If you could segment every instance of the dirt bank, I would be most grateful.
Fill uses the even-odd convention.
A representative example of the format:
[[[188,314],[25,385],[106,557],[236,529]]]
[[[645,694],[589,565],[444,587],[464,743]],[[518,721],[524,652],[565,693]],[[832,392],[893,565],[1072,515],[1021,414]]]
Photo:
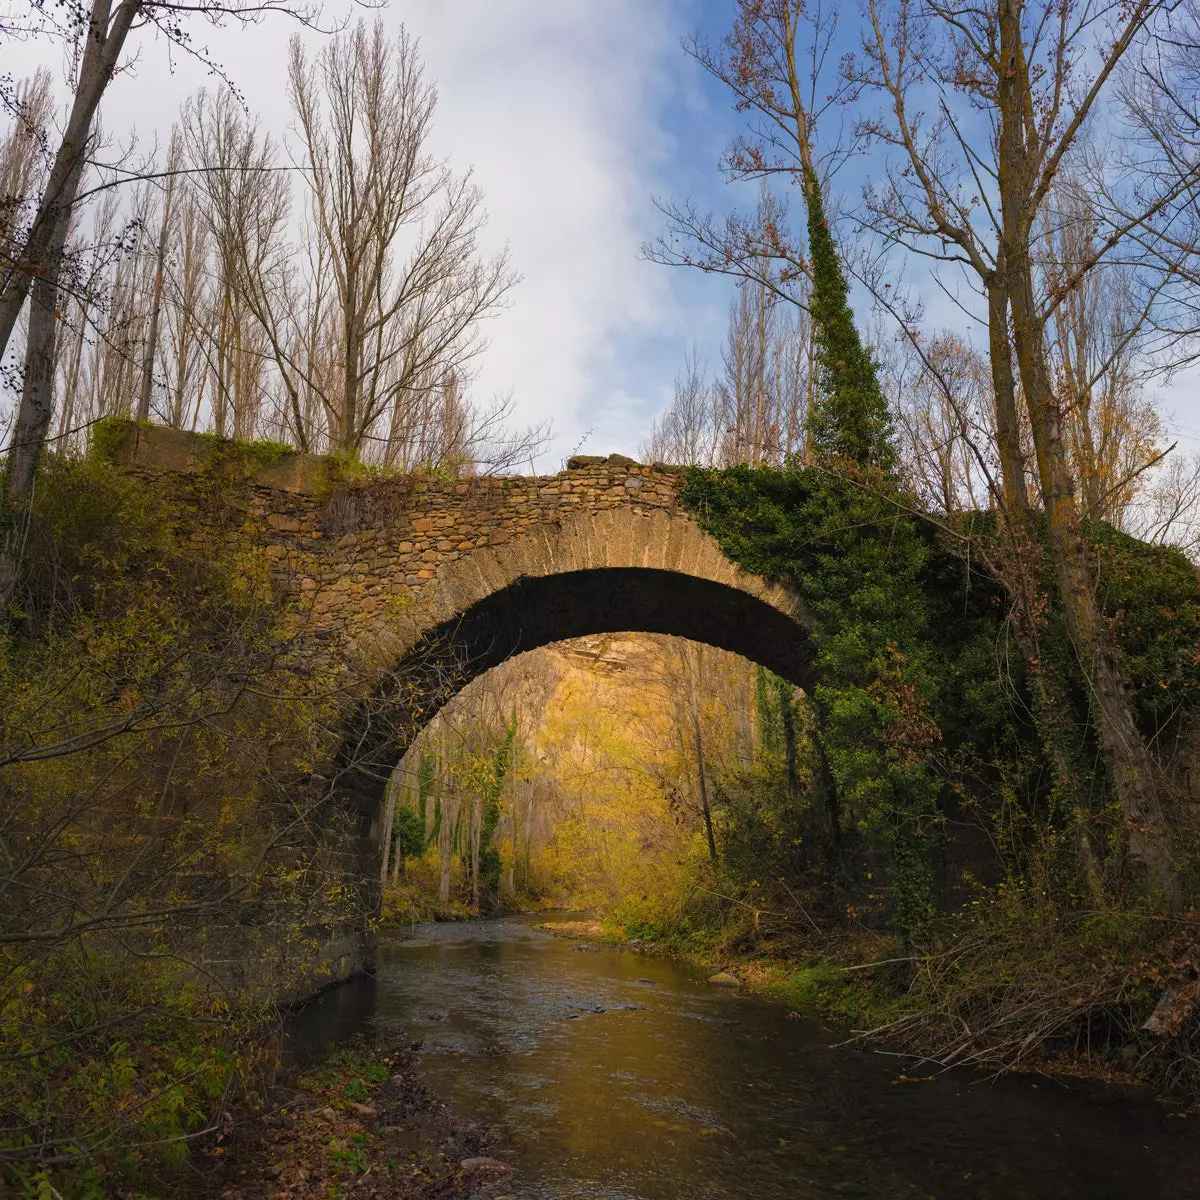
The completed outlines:
[[[372,1048],[358,1046],[337,1051],[320,1066],[289,1071],[272,1090],[261,1114],[246,1113],[232,1122],[218,1144],[197,1158],[194,1195],[232,1200],[327,1200],[331,1197],[376,1197],[380,1200],[479,1200],[502,1196],[511,1172],[493,1130],[463,1119],[421,1083],[416,1055],[409,1047]]]

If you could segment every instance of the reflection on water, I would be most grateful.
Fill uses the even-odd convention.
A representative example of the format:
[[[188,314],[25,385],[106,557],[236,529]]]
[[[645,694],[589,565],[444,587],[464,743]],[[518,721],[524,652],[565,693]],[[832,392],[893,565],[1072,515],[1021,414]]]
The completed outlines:
[[[583,950],[512,920],[418,926],[412,939],[382,946],[378,978],[332,990],[297,1016],[292,1037],[301,1049],[366,1028],[400,1031],[423,1044],[422,1066],[430,1086],[466,1115],[501,1127],[503,1155],[518,1169],[507,1191],[514,1197],[603,1200],[807,1200],[819,1197],[935,1197],[939,1200],[1064,1200],[1135,1197],[1140,1200],[1200,1198],[1200,1157],[1190,1125],[1107,1089],[1070,1089],[1046,1079],[983,1081],[962,1073],[909,1083],[901,1079],[903,1059],[828,1047],[835,1035],[818,1020],[796,1020],[769,1002],[717,989],[684,966],[607,948]]]

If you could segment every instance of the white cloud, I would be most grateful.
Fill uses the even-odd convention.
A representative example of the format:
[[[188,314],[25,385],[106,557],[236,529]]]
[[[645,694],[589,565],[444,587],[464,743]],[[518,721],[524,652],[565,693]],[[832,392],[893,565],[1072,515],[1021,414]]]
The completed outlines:
[[[509,312],[495,323],[479,386],[484,389],[515,388],[520,412],[532,419],[554,418],[561,454],[588,428],[596,429],[590,442],[598,449],[616,449],[598,436],[629,438],[620,350],[624,335],[672,322],[673,300],[663,270],[637,260],[638,245],[654,228],[650,194],[665,189],[661,173],[670,150],[657,118],[678,68],[677,30],[667,6],[630,1],[528,0],[482,5],[466,0],[420,0],[405,10],[408,26],[421,37],[423,54],[442,91],[437,135],[456,164],[472,164],[487,199],[493,237],[510,241],[515,266],[525,275]]]

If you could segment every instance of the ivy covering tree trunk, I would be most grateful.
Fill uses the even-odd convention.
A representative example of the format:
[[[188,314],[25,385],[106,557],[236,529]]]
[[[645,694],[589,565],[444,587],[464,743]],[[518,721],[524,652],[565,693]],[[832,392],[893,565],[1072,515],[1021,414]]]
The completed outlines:
[[[817,650],[815,699],[823,715],[820,742],[836,792],[836,819],[886,847],[890,862],[892,923],[910,945],[926,938],[934,914],[932,856],[940,838],[939,782],[930,765],[942,736],[932,713],[938,685],[930,667],[929,608],[921,578],[929,547],[899,494],[891,420],[871,357],[863,345],[850,308],[847,283],[826,218],[818,181],[808,172],[805,185],[813,281],[811,305],[819,383],[809,419],[812,467],[788,466],[765,491],[760,474],[739,466],[718,474],[695,471],[682,498],[736,560],[774,576],[784,562],[812,608]]]
[[[820,184],[810,169],[804,175],[812,280],[811,310],[816,343],[817,393],[809,418],[813,476],[807,508],[814,543],[804,557],[802,587],[816,609],[819,680],[815,696],[825,715],[821,739],[843,811],[847,808],[868,836],[882,840],[891,859],[893,922],[908,942],[921,940],[933,915],[931,856],[939,834],[938,782],[925,759],[941,736],[928,710],[937,689],[926,667],[927,611],[917,580],[926,556],[925,544],[898,498],[892,423],[871,356],[862,343],[849,302],[848,285],[825,214]]]
[[[848,286],[826,218],[820,184],[811,170],[805,172],[804,185],[812,276],[811,312],[815,337],[819,389],[809,416],[809,444],[813,460],[824,466],[864,474],[890,478],[894,473],[897,461],[890,415],[871,357],[862,344],[849,301]]]

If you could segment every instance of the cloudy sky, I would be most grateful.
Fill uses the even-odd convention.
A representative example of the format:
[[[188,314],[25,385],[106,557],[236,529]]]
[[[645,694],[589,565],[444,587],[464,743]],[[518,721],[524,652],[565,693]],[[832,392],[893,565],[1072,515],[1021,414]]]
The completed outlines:
[[[523,276],[508,311],[488,324],[490,341],[474,391],[480,402],[511,391],[520,423],[553,420],[554,440],[537,465],[553,471],[571,451],[636,453],[654,416],[669,399],[673,377],[693,341],[710,362],[717,360],[731,291],[727,281],[641,262],[638,247],[663,227],[652,198],[692,195],[718,212],[753,199],[752,192],[723,185],[716,171],[717,156],[739,124],[725,94],[681,51],[680,38],[696,30],[717,40],[729,26],[734,0],[394,0],[379,13],[389,28],[404,24],[419,38],[423,59],[440,92],[434,149],[459,170],[471,168],[486,197],[491,246],[509,245],[514,266]],[[145,149],[164,138],[183,98],[212,81],[199,63],[143,33],[133,67],[113,84],[102,111],[106,130]],[[195,35],[271,129],[287,133],[286,43],[296,26],[281,16],[254,26],[212,30],[197,25]],[[1175,428],[1194,445],[1200,421],[1190,379],[1170,389]],[[0,48],[0,68],[24,75],[31,67],[29,46]],[[950,319],[952,307],[934,288],[926,288],[931,317]],[[329,18],[353,11],[325,0]]]
[[[552,470],[577,446],[594,453],[635,452],[654,415],[668,400],[673,377],[693,339],[715,359],[723,331],[730,290],[726,283],[639,261],[639,246],[662,228],[652,198],[694,193],[716,208],[731,200],[716,173],[715,162],[736,121],[725,97],[682,52],[680,38],[698,29],[720,36],[731,19],[732,0],[394,0],[378,14],[390,29],[404,23],[419,40],[426,69],[440,90],[434,149],[460,171],[471,168],[487,199],[489,243],[509,246],[514,267],[523,276],[508,311],[488,324],[490,341],[474,391],[480,401],[511,391],[521,423],[552,419],[555,439],[537,465]],[[111,86],[101,114],[106,131],[122,141],[132,135],[141,150],[163,141],[181,102],[199,87],[216,83],[196,61],[143,33],[134,66]],[[271,16],[256,26],[213,31],[197,24],[194,35],[272,130],[287,131],[286,44],[296,24]],[[25,75],[36,50],[10,46],[0,53],[0,67]],[[355,11],[326,0],[327,17]]]

